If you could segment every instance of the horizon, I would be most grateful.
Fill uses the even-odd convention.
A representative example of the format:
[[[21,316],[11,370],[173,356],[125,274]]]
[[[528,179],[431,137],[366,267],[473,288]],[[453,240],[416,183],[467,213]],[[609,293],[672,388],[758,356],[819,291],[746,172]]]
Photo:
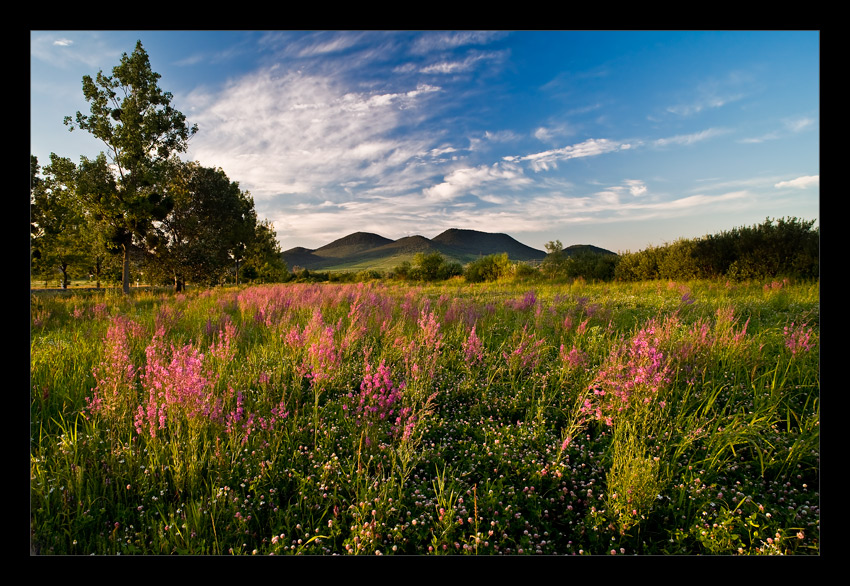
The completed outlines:
[[[427,236],[421,233],[404,235],[398,238],[391,238],[378,233],[373,232],[357,231],[346,234],[313,248],[309,248],[297,245],[281,251],[284,253],[290,252],[296,249],[305,249],[311,252],[352,236],[359,234],[370,236],[375,236],[388,239],[393,242],[395,242],[403,238],[413,238],[420,237],[430,241],[452,230],[477,232],[482,234],[499,236],[500,235],[506,236],[513,239],[519,244],[532,248],[541,252],[545,253],[545,247],[538,248],[527,244],[515,238],[510,234],[502,232],[490,232],[479,230],[464,228],[449,227],[431,236]],[[575,243],[570,245],[564,245],[565,249],[571,246],[580,246],[589,244],[587,243]]]
[[[769,218],[794,217],[819,223],[819,164],[820,36],[819,31],[29,31],[31,36],[31,151],[44,166],[52,152],[76,162],[105,150],[105,145],[83,131],[69,132],[63,117],[90,111],[81,91],[81,77],[111,70],[141,40],[163,91],[173,93],[173,105],[200,129],[182,158],[220,169],[253,196],[258,217],[273,221],[283,251],[298,247],[314,249],[359,231],[394,239],[459,229],[505,234],[534,249],[545,250],[545,243],[588,244],[619,253],[758,224]]]

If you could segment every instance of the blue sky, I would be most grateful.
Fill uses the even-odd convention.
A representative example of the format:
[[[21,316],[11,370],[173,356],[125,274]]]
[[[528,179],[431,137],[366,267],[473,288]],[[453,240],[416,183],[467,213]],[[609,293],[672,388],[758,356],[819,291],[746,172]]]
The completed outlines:
[[[451,227],[506,233],[542,251],[548,241],[595,245],[617,252],[640,249],[787,216],[819,221],[819,173],[820,33],[814,31],[31,31],[31,151],[45,164],[51,151],[76,161],[104,150],[104,146],[85,132],[67,130],[63,117],[89,111],[81,90],[82,76],[108,73],[141,39],[164,90],[173,93],[175,106],[200,128],[184,158],[222,169],[253,196],[259,217],[273,221],[283,250],[301,245],[312,249],[358,230],[393,238],[419,234],[430,238]]]

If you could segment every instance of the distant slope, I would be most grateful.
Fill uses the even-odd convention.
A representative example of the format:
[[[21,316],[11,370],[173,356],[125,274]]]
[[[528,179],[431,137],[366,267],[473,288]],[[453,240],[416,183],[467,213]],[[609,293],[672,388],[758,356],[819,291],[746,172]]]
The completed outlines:
[[[326,262],[323,258],[315,255],[312,250],[301,247],[296,247],[283,252],[282,257],[290,271],[295,267],[299,267],[312,269]]]
[[[579,253],[588,252],[597,254],[614,255],[616,256],[616,253],[593,245],[582,244],[580,245],[572,245],[563,249],[564,253],[568,256],[572,256]]]
[[[290,270],[299,267],[314,271],[359,271],[369,269],[389,270],[405,261],[412,261],[416,254],[438,252],[450,261],[466,264],[484,256],[506,253],[511,261],[542,261],[546,253],[523,244],[506,234],[454,228],[445,231],[432,239],[419,235],[409,236],[394,240],[372,233],[356,232],[313,250],[300,247],[290,249],[282,253],[283,258]],[[569,255],[587,251],[610,254],[615,253],[590,245],[574,245],[563,249]]]
[[[348,258],[393,242],[392,240],[372,233],[356,232],[332,242],[313,251],[314,255],[324,258]]]
[[[490,233],[464,229],[453,229],[445,231],[431,240],[440,247],[467,258],[469,262],[483,256],[506,253],[511,260],[520,261],[542,260],[547,253],[532,248],[517,241],[509,235],[501,233]]]

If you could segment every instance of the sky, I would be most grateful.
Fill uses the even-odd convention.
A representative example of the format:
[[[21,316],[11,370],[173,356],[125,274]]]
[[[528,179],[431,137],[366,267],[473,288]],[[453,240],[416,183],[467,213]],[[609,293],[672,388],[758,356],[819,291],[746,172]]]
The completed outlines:
[[[173,105],[200,129],[181,158],[221,169],[253,197],[259,218],[273,221],[283,251],[298,246],[316,248],[354,232],[369,232],[393,239],[416,234],[431,238],[450,228],[506,233],[537,250],[558,239],[563,245],[590,244],[616,252],[633,251],[761,223],[768,218],[794,217],[819,223],[819,177],[820,31],[340,31],[30,31],[31,151],[44,165],[52,152],[77,162],[105,150],[105,145],[82,130],[70,131],[63,118],[90,111],[82,93],[82,76],[111,71],[140,39],[163,90],[173,94]]]

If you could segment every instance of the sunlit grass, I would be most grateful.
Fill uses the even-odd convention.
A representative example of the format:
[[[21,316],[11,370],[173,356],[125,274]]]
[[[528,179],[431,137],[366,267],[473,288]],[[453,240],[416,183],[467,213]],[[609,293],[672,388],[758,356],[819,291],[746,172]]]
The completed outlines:
[[[128,298],[107,294],[34,297],[31,304],[31,520],[33,545],[41,554],[416,554],[817,554],[819,545],[819,286],[786,282],[500,283],[467,284],[457,280],[430,286],[387,284],[308,284],[230,288],[180,294],[136,293]]]

